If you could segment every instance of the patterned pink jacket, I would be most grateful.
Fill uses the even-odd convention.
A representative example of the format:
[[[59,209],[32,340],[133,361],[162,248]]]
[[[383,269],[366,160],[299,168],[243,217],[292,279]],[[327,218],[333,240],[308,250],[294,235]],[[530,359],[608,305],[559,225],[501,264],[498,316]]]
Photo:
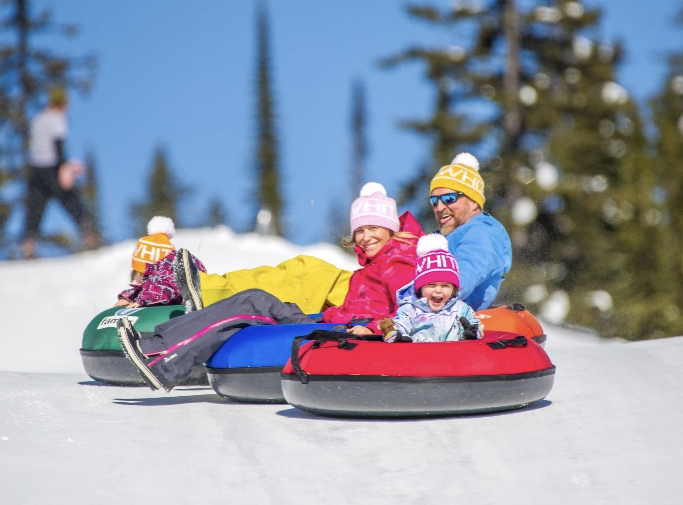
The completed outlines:
[[[182,304],[182,297],[174,280],[172,264],[176,256],[175,250],[168,254],[165,258],[154,264],[147,264],[141,285],[131,284],[130,288],[122,292],[118,296],[119,299],[125,299],[131,302],[138,302],[141,306]],[[206,273],[206,268],[200,260],[194,256],[190,254],[192,260],[199,270]]]
[[[371,322],[366,326],[377,334],[381,333],[378,327],[381,317],[393,317],[398,307],[396,295],[397,290],[415,278],[416,242],[424,234],[419,224],[409,211],[400,216],[400,231],[411,233],[416,237],[406,242],[397,240],[392,237],[389,241],[374,257],[370,258],[356,245],[354,250],[362,268],[354,272],[350,280],[349,287],[344,303],[338,307],[331,307],[324,311],[322,318],[323,322],[346,323],[354,319],[370,318]]]

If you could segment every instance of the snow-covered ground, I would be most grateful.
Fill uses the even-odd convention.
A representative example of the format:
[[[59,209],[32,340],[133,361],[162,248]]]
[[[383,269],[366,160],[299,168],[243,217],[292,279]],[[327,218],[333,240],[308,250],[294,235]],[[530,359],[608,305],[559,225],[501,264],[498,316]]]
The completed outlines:
[[[679,504],[683,498],[683,481],[678,474],[683,466],[683,337],[633,343],[607,342],[585,332],[543,324],[548,336],[546,350],[557,367],[555,386],[546,399],[535,406],[516,411],[486,415],[414,420],[348,420],[316,417],[286,405],[247,405],[220,399],[210,387],[182,387],[168,393],[139,388],[110,387],[94,382],[83,372],[79,351],[83,329],[95,315],[113,304],[116,294],[126,286],[133,241],[66,258],[0,263],[1,324],[0,341],[0,503],[7,505],[49,503],[57,505],[142,503],[171,505],[192,503],[307,504],[568,504]],[[299,248],[281,240],[235,235],[228,229],[180,231],[173,243],[196,253],[213,273],[278,262],[300,253],[313,254],[345,268],[355,269],[355,260],[330,245]]]

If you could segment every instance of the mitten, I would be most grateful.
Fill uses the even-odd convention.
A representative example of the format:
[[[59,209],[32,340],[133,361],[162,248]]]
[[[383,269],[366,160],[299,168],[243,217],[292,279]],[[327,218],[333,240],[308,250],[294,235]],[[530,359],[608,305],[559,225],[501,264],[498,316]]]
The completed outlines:
[[[473,339],[477,339],[477,335],[478,325],[470,323],[468,319],[464,317],[460,317],[459,321],[462,326],[464,330],[462,336],[463,340]]]
[[[409,343],[413,342],[411,337],[397,333],[395,339],[392,341],[395,343]]]

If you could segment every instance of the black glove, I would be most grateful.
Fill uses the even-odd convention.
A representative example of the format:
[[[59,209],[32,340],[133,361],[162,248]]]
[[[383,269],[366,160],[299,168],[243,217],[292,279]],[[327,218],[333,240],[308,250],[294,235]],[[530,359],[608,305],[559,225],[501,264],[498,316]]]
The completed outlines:
[[[411,337],[403,335],[399,333],[397,333],[395,338],[394,343],[411,343],[412,341]]]
[[[471,324],[468,319],[464,317],[460,317],[459,321],[463,328],[464,329],[462,337],[464,340],[477,339],[477,335],[478,325],[476,324]]]

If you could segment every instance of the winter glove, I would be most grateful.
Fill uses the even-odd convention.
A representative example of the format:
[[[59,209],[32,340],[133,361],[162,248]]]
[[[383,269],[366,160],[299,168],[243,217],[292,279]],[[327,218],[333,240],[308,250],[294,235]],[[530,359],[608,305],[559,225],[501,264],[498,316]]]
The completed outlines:
[[[460,317],[459,321],[462,326],[464,331],[463,330],[462,339],[464,340],[477,339],[478,337],[477,333],[478,325],[470,323],[468,319],[464,317]]]
[[[411,343],[413,342],[411,337],[403,335],[399,333],[397,333],[395,339],[392,341],[395,343]]]

